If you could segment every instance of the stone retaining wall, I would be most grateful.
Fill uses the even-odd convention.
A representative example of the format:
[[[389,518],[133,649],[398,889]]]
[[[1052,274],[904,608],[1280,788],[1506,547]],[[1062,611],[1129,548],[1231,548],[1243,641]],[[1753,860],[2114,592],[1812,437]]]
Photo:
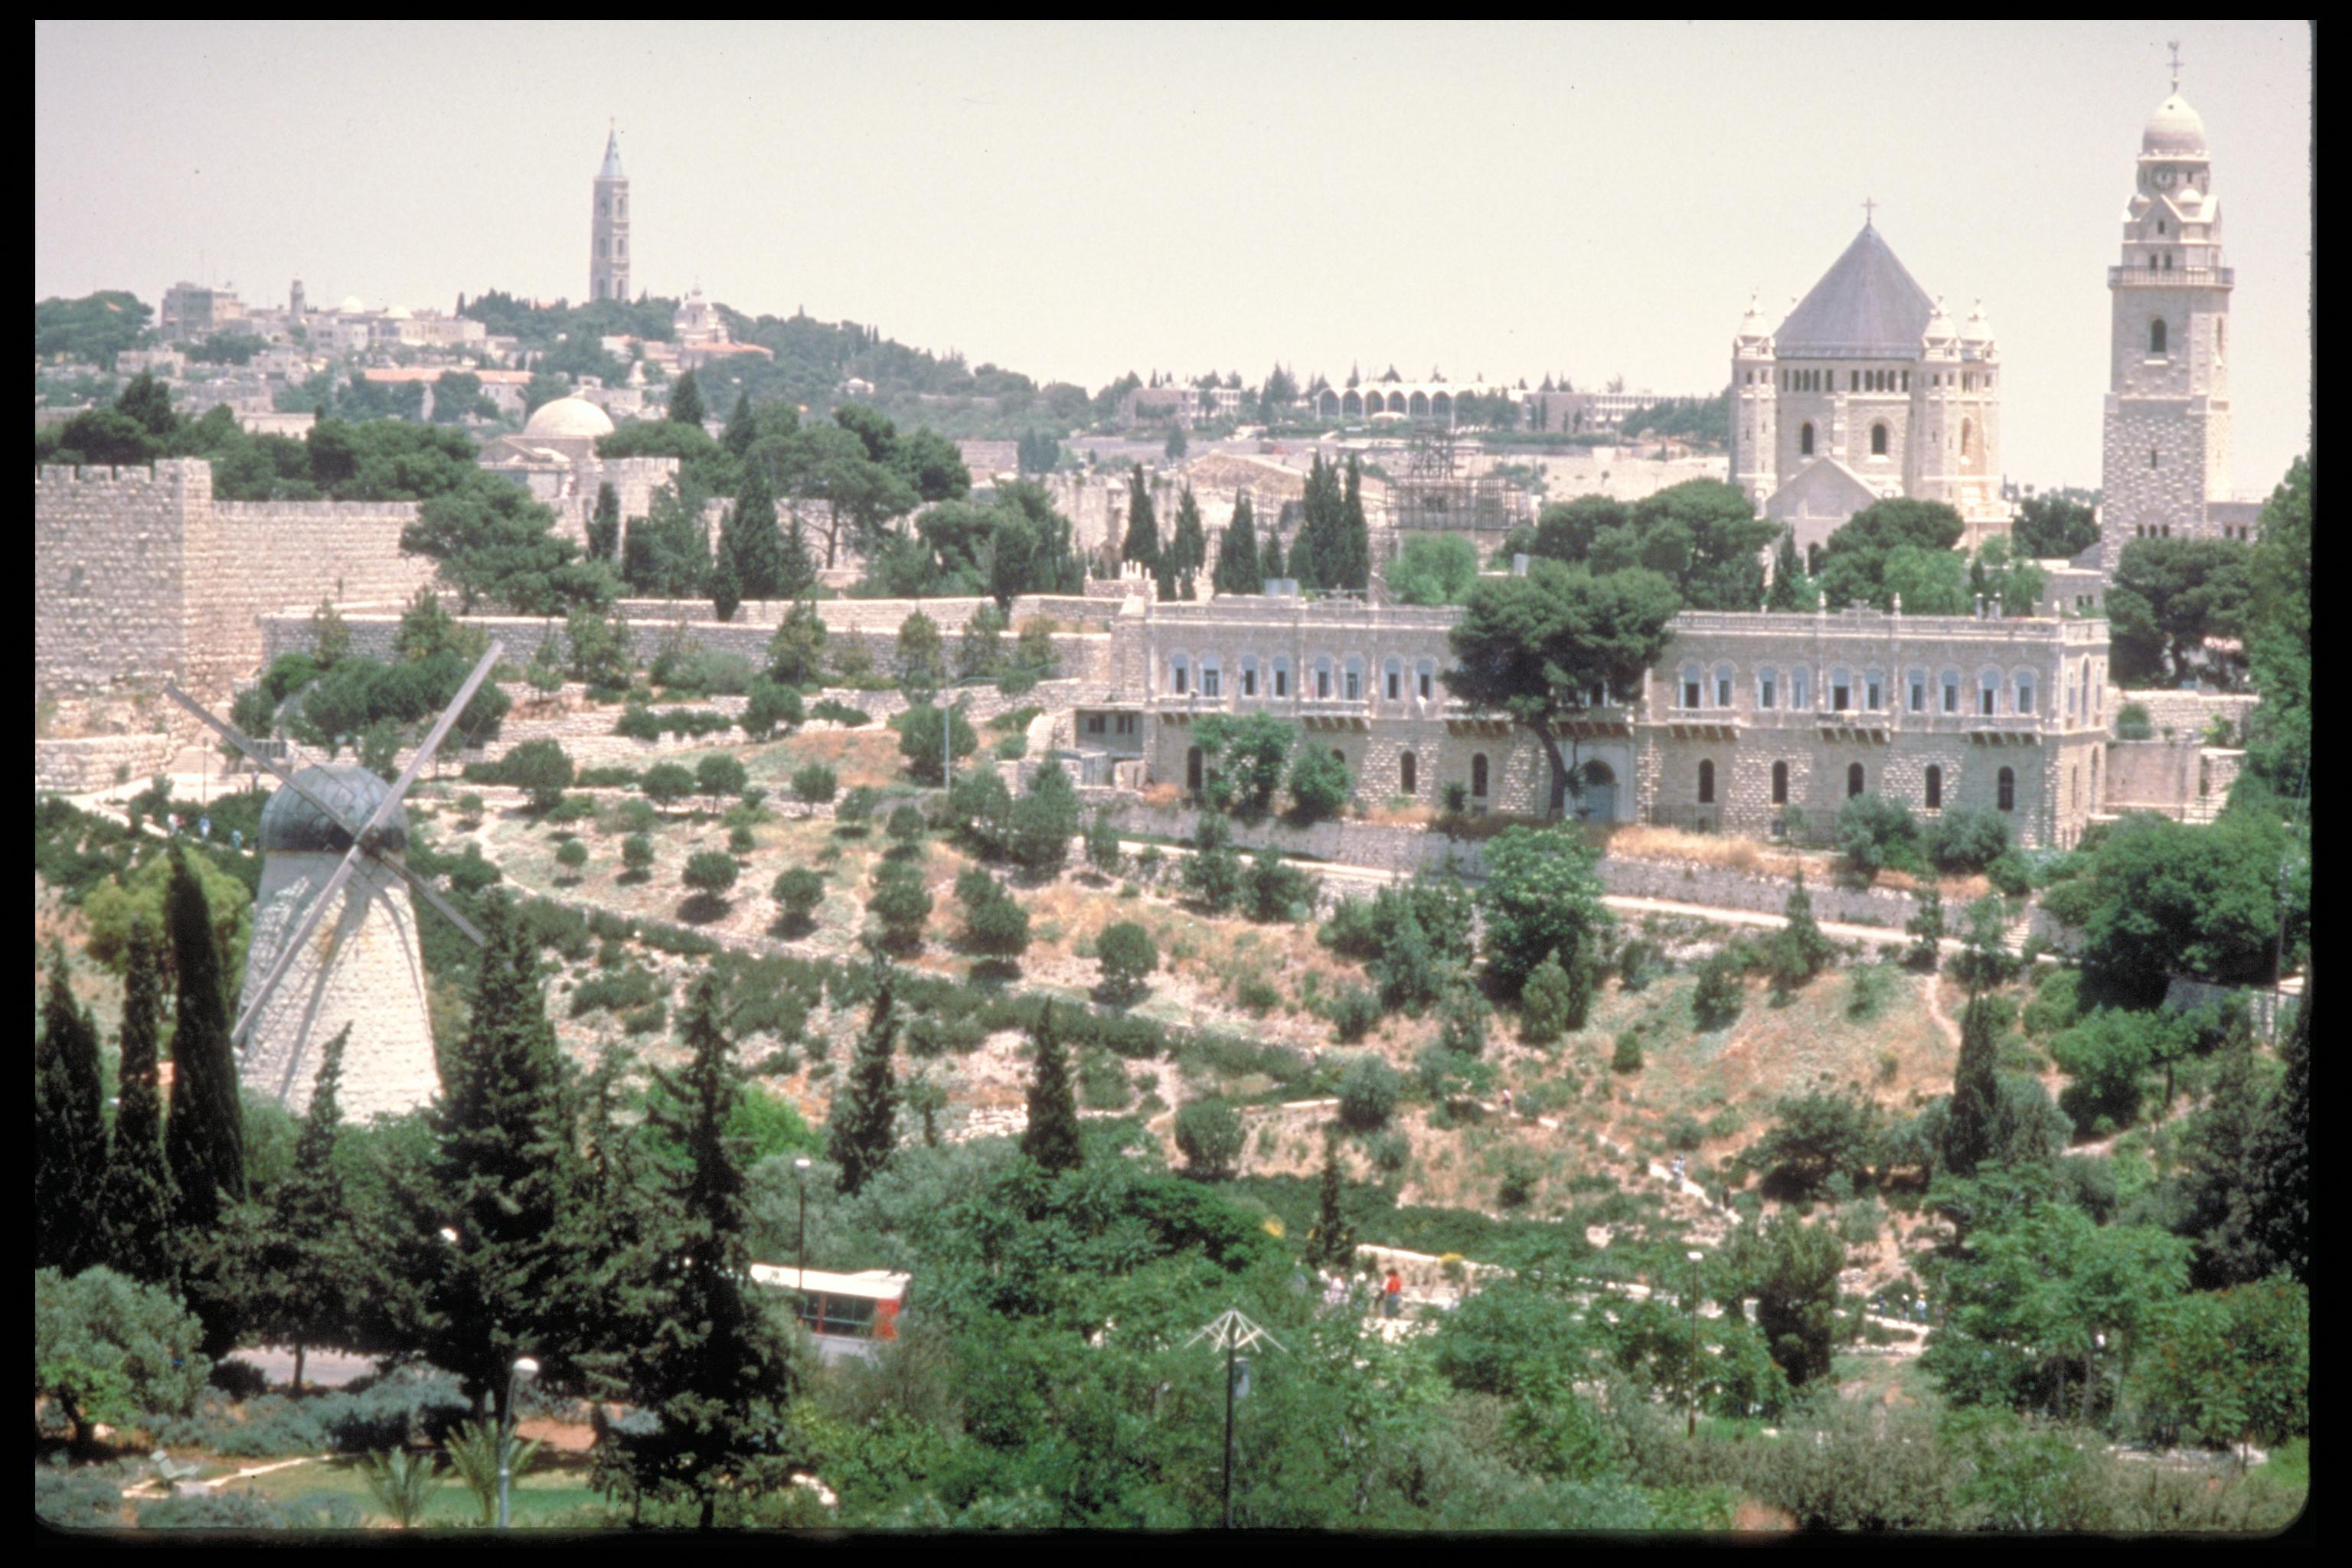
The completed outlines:
[[[118,770],[124,770],[123,778],[138,783],[164,771],[183,743],[168,732],[36,741],[33,763],[37,793],[80,794],[105,789],[115,784]]]

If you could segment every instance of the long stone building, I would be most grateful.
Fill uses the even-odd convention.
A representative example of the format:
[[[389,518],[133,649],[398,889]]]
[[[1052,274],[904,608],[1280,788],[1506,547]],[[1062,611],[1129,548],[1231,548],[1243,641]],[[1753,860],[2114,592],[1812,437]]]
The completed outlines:
[[[2021,845],[2070,847],[2098,806],[2110,714],[2105,624],[2082,619],[1685,612],[1675,618],[1665,652],[1633,692],[1598,692],[1585,717],[1560,731],[1560,748],[1583,786],[1574,797],[1538,736],[1451,698],[1442,675],[1453,663],[1447,635],[1460,611],[1240,595],[1186,605],[1132,600],[1114,627],[1114,700],[1075,713],[1071,737],[1077,747],[1143,757],[1149,779],[1198,788],[1205,763],[1192,728],[1209,713],[1267,712],[1292,721],[1346,762],[1362,799],[1442,804],[1447,784],[1459,784],[1472,813],[1572,814],[1597,822],[1646,822],[1765,837],[1809,823],[1826,827],[1844,800],[1868,791],[1901,800],[1927,816],[1958,807],[2000,812]]]

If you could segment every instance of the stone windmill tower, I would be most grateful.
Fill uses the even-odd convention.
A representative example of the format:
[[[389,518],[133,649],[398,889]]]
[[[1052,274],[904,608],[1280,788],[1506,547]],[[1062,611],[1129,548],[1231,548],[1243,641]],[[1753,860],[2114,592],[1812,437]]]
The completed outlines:
[[[479,945],[482,935],[402,859],[408,830],[401,798],[503,651],[493,644],[397,779],[390,784],[357,764],[324,764],[290,772],[173,688],[173,699],[280,778],[281,786],[265,805],[260,828],[263,869],[244,985],[233,1030],[243,1083],[299,1115],[307,1109],[323,1047],[348,1026],[341,1107],[349,1119],[402,1113],[432,1100],[439,1087],[412,890]]]

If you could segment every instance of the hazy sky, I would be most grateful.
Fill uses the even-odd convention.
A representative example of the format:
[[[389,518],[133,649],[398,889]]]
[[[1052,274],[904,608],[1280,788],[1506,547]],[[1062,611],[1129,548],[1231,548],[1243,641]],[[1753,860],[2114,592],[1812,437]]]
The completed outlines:
[[[499,26],[37,25],[37,298],[125,286],[151,303],[176,279],[233,282],[247,299],[279,303],[296,275],[314,300],[439,306],[494,287],[550,300],[585,293],[590,194],[610,117],[617,120],[634,200],[634,284],[667,295],[695,285],[740,310],[874,322],[900,342],[1095,387],[1128,370],[1349,372],[1605,380],[1665,392],[1717,391],[1751,288],[1776,321],[1851,240],[1871,196],[1881,232],[1921,284],[1961,315],[1981,297],[2004,359],[2004,467],[2025,482],[2096,484],[2112,265],[2143,122],[2167,93],[2166,39],[2182,39],[2184,95],[2206,121],[2232,266],[2236,488],[2262,494],[2309,442],[2312,49],[2303,23],[1381,26],[616,25],[574,22]]]

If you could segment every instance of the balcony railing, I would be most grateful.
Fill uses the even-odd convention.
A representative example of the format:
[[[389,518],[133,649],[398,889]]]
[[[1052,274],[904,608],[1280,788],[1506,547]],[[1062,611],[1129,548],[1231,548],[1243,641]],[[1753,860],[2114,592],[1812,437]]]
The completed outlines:
[[[2153,269],[2143,267],[2112,267],[2106,270],[2108,286],[2162,284],[2234,287],[2234,268],[2178,268],[2168,270]]]

